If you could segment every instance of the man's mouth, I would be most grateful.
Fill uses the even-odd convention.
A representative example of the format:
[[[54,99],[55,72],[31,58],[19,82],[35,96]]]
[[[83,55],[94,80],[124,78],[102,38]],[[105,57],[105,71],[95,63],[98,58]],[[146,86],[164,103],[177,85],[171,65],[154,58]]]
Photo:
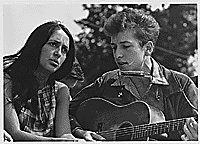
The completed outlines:
[[[128,62],[117,62],[118,65],[121,65],[128,64]]]

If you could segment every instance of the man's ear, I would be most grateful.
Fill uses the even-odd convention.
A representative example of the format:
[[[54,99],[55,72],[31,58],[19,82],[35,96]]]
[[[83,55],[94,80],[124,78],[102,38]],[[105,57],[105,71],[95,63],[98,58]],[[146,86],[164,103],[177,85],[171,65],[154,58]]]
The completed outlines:
[[[154,45],[152,41],[148,41],[144,46],[145,50],[145,54],[146,56],[150,56],[152,53],[154,49]]]

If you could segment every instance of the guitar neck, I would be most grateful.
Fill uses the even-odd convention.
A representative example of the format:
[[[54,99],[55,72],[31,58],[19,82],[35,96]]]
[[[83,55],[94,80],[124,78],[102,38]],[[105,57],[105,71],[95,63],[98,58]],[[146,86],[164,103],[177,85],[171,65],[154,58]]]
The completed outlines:
[[[164,133],[172,131],[181,130],[183,127],[186,121],[186,118],[182,118],[184,119],[177,119],[164,122],[148,124],[135,126],[132,127],[133,138],[136,139],[144,137],[146,137],[150,136]]]

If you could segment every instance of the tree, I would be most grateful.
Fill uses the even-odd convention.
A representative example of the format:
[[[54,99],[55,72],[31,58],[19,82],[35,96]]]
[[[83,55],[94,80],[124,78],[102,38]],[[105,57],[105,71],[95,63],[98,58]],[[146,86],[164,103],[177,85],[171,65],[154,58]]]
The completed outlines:
[[[197,15],[196,17],[197,11],[197,6],[195,5],[182,5],[172,4],[174,5],[170,5],[168,9],[158,12],[153,12],[154,17],[157,19],[161,27],[160,34],[157,44],[157,48],[156,48],[153,56],[161,63],[167,67],[188,74],[189,76],[194,74],[188,71],[187,60],[188,59],[190,55],[194,55],[195,53],[195,49],[197,49]]]

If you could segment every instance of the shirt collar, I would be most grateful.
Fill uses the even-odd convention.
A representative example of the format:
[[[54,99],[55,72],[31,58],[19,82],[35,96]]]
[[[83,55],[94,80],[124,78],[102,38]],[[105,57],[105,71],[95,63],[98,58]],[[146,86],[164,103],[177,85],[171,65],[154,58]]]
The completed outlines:
[[[152,83],[156,84],[165,85],[169,85],[169,84],[165,77],[163,73],[163,71],[157,62],[152,58],[151,57],[152,67]]]

